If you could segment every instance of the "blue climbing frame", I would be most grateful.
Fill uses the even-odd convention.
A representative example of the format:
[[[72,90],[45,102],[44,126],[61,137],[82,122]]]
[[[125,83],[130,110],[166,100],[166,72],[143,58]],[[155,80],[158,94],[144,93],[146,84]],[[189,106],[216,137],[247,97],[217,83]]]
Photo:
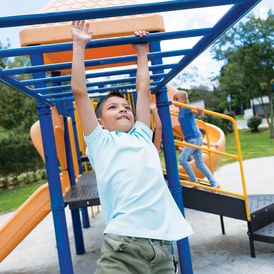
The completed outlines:
[[[179,73],[226,31],[256,5],[260,0],[178,0],[152,3],[94,9],[4,17],[0,18],[0,28],[9,27],[68,21],[84,19],[92,19],[161,12],[220,6],[226,5],[230,8],[224,15],[213,27],[207,28],[160,33],[152,33],[143,38],[125,37],[93,40],[88,43],[87,48],[93,48],[133,43],[142,41],[150,43],[150,51],[149,58],[151,62],[149,69],[152,74],[151,91],[156,94],[157,104],[163,125],[163,144],[169,188],[180,209],[184,214],[184,209],[182,197],[182,189],[180,185],[169,110],[170,103],[168,100],[165,85]],[[50,78],[45,76],[47,72],[71,68],[71,63],[44,65],[42,53],[72,51],[72,43],[64,43],[51,45],[35,46],[24,48],[4,49],[0,51],[0,58],[16,56],[29,55],[32,65],[28,67],[5,69],[0,69],[0,77],[1,81],[36,100],[38,114],[40,121],[43,140],[47,140],[44,145],[47,172],[58,252],[60,273],[68,274],[73,272],[64,208],[65,207],[61,191],[57,156],[53,132],[50,107],[56,105],[59,112],[74,119],[72,105],[73,97],[68,84],[62,84],[71,80],[71,75],[58,75]],[[107,70],[100,72],[87,72],[87,79],[108,76],[116,76],[115,80],[101,81],[86,84],[98,88],[87,91],[90,93],[103,93],[114,89],[111,85],[115,83],[115,89],[129,89],[135,93],[135,76],[136,68]],[[169,51],[161,51],[160,41],[190,37],[201,37],[192,48]],[[193,273],[188,239],[183,239],[177,243],[181,269],[181,273],[188,274]],[[72,215],[77,255],[85,252],[80,220],[79,211],[73,210]],[[116,64],[136,60],[136,56],[132,55],[86,61],[86,67],[109,64]],[[163,64],[163,58],[172,56],[181,56],[179,63]],[[15,76],[32,73],[34,79],[21,80]],[[71,173],[72,183],[74,183],[74,175],[70,155],[68,155],[69,169]],[[125,73],[130,77],[125,80]],[[121,79],[116,79],[120,75]]]

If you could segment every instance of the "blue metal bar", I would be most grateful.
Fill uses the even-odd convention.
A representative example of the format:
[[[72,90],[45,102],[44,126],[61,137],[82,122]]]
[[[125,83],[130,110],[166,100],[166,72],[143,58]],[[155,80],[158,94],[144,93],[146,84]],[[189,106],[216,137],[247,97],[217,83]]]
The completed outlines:
[[[1,68],[0,71],[0,81],[14,88],[20,92],[23,93],[29,97],[33,98],[42,103],[44,103],[48,105],[52,105],[52,104],[31,89],[23,85],[17,80],[12,77],[7,76],[3,74]]]
[[[81,158],[79,146],[75,119],[73,103],[70,101],[66,102],[62,102],[66,104],[66,116],[67,116],[71,117],[72,123],[73,131],[75,142],[74,144],[76,149],[78,163],[79,171],[80,175],[83,172]],[[81,254],[85,253],[84,243],[82,230],[81,227],[81,223],[79,213],[75,213],[76,217],[72,211],[72,213],[72,218],[74,219],[75,225],[73,225],[74,232],[75,238],[76,253]],[[80,208],[80,212],[82,217],[82,224],[84,228],[86,228],[90,227],[89,218],[87,208]],[[71,158],[71,163],[73,166],[72,156]],[[75,184],[75,176],[73,180]],[[69,146],[69,148],[71,154],[71,150]],[[74,169],[73,171],[73,176],[74,174]],[[70,144],[70,139],[69,142]]]
[[[174,39],[195,37],[200,36],[210,35],[212,30],[211,28],[204,28],[200,29],[188,30],[175,31],[171,32],[151,33],[144,37],[127,36],[121,37],[112,38],[104,39],[98,39],[92,40],[87,44],[87,48],[94,48],[110,46],[114,46],[128,44],[132,44],[140,42],[140,41],[145,42]],[[72,42],[67,42],[69,43],[64,43],[47,45],[43,45],[27,47],[10,49],[4,49],[0,50],[0,57],[8,57],[26,55],[33,53],[47,53],[68,51],[72,51]]]
[[[51,77],[37,79],[33,79],[23,80],[19,82],[25,85],[33,85],[37,83],[64,82],[71,81],[71,76],[69,75],[65,75],[67,76]],[[134,69],[127,69],[111,71],[107,71],[94,73],[95,72],[86,74],[86,79],[93,78],[102,77],[119,75],[128,74],[132,74],[136,73],[136,68],[132,68]],[[169,69],[176,64],[172,64],[174,65],[168,64],[170,65],[163,65],[166,66],[162,69]],[[152,67],[150,67],[150,70],[152,70]],[[158,76],[161,77],[161,75]]]
[[[18,16],[0,17],[0,28],[9,27],[28,25],[42,24],[56,22],[63,22],[75,20],[91,19],[106,18],[120,16],[153,13],[168,11],[199,8],[206,7],[227,5],[246,2],[242,0],[207,0],[209,1],[201,0],[179,0],[175,1],[168,1],[145,4],[118,6],[104,8],[90,9],[60,12],[54,12],[41,14],[25,15]]]
[[[80,212],[78,208],[76,209],[71,209],[71,214],[73,226],[74,237],[76,252],[76,254],[80,255],[85,253],[83,234],[81,226]],[[65,142],[67,161],[68,170],[70,181],[70,185],[72,186],[76,184],[75,180],[75,176],[73,162],[72,156],[70,139],[69,134],[67,117],[64,117],[65,138]]]
[[[52,214],[54,222],[55,235],[56,239],[59,263],[60,271],[62,274],[67,273],[73,273],[73,269],[71,256],[68,235],[65,213],[64,209],[65,207],[63,199],[61,184],[58,165],[58,160],[51,114],[51,110],[49,105],[44,104],[37,102],[37,110],[40,123],[43,146],[45,157],[45,164],[47,172],[48,181],[51,204]],[[40,54],[34,54],[30,56],[32,65],[43,64],[43,56]],[[45,74],[42,72],[33,74],[33,77],[45,77]],[[64,254],[66,254],[67,258],[67,265],[65,261]],[[45,84],[37,84],[37,88],[42,86]]]
[[[39,104],[37,109],[40,122],[42,137],[44,151],[45,157],[45,163],[51,201],[51,205],[52,213],[54,224],[58,255],[59,260],[60,274],[73,274],[73,269],[71,256],[66,221],[64,209],[64,202],[63,202],[61,185],[59,173],[57,155],[51,115],[51,111],[49,106],[43,104]]]
[[[8,75],[14,75],[23,74],[41,71],[59,71],[63,69],[70,69],[72,64],[71,62],[67,62],[63,63],[59,63],[50,65],[34,66],[25,68],[25,67],[9,69],[3,70],[4,73]],[[138,56],[134,55],[125,55],[127,56],[122,56],[105,58],[101,58],[85,61],[85,66],[97,66],[109,64],[128,62],[136,62]],[[151,59],[159,56],[164,57],[170,57],[183,55],[190,54],[191,50],[189,49],[185,49],[181,50],[169,51],[164,52],[150,53],[148,54],[148,58]]]
[[[201,38],[199,42],[193,47],[193,52],[188,55],[182,58],[178,65],[171,70],[168,74],[154,90],[156,92],[160,90],[164,86],[178,74],[196,58],[200,54],[205,50],[217,39],[234,24],[238,21],[249,11],[262,0],[252,0],[240,5],[232,7],[215,25],[212,30],[213,30],[212,35]]]
[[[87,85],[87,87],[96,86],[115,85],[121,83],[135,83],[136,79],[135,77],[128,77],[130,78],[118,79],[105,81],[97,82],[89,82],[85,85]],[[53,86],[42,88],[32,89],[36,92],[41,93],[39,94],[44,94],[48,92],[61,91],[72,89],[70,83],[69,85],[57,86]],[[165,73],[161,74],[153,75],[149,78],[154,79],[160,79],[162,78],[167,74]]]
[[[170,103],[168,100],[166,87],[164,86],[156,95],[156,99],[160,118],[162,122],[163,129],[162,134],[164,155],[167,172],[167,176],[169,188],[173,197],[182,213],[184,214],[184,206],[182,196],[182,186],[180,185],[176,155],[174,144],[174,138],[172,128],[170,112],[169,107]],[[193,274],[192,266],[189,243],[187,237],[177,242],[177,245],[180,263],[181,271],[182,274]],[[150,51],[160,51],[160,42],[154,42],[150,44]],[[153,58],[152,62],[158,64],[162,64],[162,58],[154,59]],[[162,71],[156,71],[159,73]]]
[[[63,101],[74,101],[74,97],[73,96],[69,96],[71,97],[61,98],[49,99],[49,102],[53,103],[57,103]],[[122,94],[126,94],[129,93],[134,95],[136,92],[136,90],[131,90],[130,92],[122,90],[120,90],[118,91]],[[100,98],[106,96],[102,93],[103,94],[99,93],[98,94],[94,94],[90,95],[90,97],[95,98]],[[94,89],[93,91],[95,91]],[[109,89],[108,91],[110,91]]]
[[[112,86],[101,88],[92,89],[88,89],[88,93],[97,92],[101,93],[112,90],[121,90],[137,88],[135,82],[134,84],[122,85],[116,86]],[[65,92],[48,94],[42,95],[46,98],[64,98],[67,96],[71,96],[72,94],[71,90],[70,92]],[[151,86],[157,85],[160,82],[158,81],[153,81],[155,82],[151,82]],[[92,83],[89,83],[88,82],[87,87],[89,87],[96,86]]]
[[[74,112],[74,107],[72,102],[68,102],[66,103],[67,107],[67,114],[70,118],[71,117],[73,129],[76,150],[78,163],[79,173],[81,174],[83,173],[82,162],[80,150],[79,145],[77,130],[76,126],[76,122]]]

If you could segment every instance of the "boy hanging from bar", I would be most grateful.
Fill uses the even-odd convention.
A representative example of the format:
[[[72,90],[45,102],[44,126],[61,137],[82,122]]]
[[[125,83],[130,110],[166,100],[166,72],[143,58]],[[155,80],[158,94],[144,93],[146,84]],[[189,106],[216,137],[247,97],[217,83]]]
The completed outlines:
[[[174,267],[170,251],[172,247],[172,242],[191,235],[191,228],[182,215],[175,202],[165,182],[162,172],[158,153],[152,142],[152,132],[150,128],[150,84],[147,54],[147,43],[133,44],[137,54],[137,66],[136,87],[138,94],[135,119],[130,105],[119,92],[110,92],[97,106],[95,112],[89,98],[86,86],[84,59],[85,48],[92,36],[90,22],[80,21],[72,22],[73,50],[72,79],[72,89],[82,125],[87,146],[86,153],[95,171],[99,195],[106,227],[104,231],[104,241],[101,251],[101,257],[97,264],[96,274],[151,273],[163,274],[174,273]],[[135,31],[137,37],[147,36],[147,31]]]

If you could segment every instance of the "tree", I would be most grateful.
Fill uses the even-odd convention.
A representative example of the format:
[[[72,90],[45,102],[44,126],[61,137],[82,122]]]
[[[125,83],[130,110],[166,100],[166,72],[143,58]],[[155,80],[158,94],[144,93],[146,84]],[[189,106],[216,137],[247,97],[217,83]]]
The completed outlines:
[[[28,132],[30,127],[34,122],[37,118],[35,108],[35,102],[21,93],[6,85],[0,82],[0,126],[6,130],[10,130],[18,132]],[[29,65],[29,60],[25,57],[19,57],[13,58],[4,58],[0,59],[0,67],[4,69],[14,67],[23,67]],[[5,45],[0,42],[0,48],[6,48],[10,45]],[[24,75],[19,77],[21,79],[25,79],[29,77],[28,75]]]
[[[267,120],[270,130],[270,137],[274,138],[273,103],[273,95],[271,86],[271,82],[274,78],[274,50],[273,46],[274,30],[274,17],[273,12],[269,11],[266,19],[256,18],[252,13],[246,20],[239,23],[223,36],[219,41],[215,43],[211,51],[215,59],[225,61],[219,77],[219,89],[232,96],[234,103],[244,105],[248,104],[249,100],[257,97],[268,96],[270,104],[270,111],[267,115]]]

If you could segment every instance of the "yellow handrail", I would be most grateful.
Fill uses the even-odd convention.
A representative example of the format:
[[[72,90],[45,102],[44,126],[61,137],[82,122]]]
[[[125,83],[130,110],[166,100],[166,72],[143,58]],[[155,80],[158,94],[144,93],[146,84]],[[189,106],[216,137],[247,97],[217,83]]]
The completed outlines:
[[[199,149],[203,151],[210,152],[233,158],[237,160],[239,163],[240,172],[241,176],[242,182],[243,195],[227,191],[225,191],[221,189],[215,189],[214,187],[214,191],[224,193],[235,196],[243,198],[245,203],[245,209],[247,217],[247,220],[250,221],[251,220],[249,207],[248,203],[248,199],[246,187],[245,177],[243,168],[241,148],[238,130],[238,127],[235,119],[227,115],[204,109],[204,113],[213,116],[230,121],[232,124],[234,129],[236,146],[237,146],[237,154],[232,154],[223,152],[216,150],[211,150],[210,148],[206,148],[190,144],[183,142],[175,141],[175,145],[177,145],[182,146],[182,145],[191,147]],[[176,106],[190,109],[195,110],[197,110],[197,107],[173,101],[172,103]],[[209,187],[182,180],[185,184],[196,186],[200,188],[204,188],[213,189],[212,187]],[[172,115],[179,115],[174,112],[171,112]]]
[[[189,144],[189,143],[176,140],[174,142],[176,146],[186,146],[198,149],[206,152],[210,152],[221,155],[226,156],[233,158],[237,160],[239,160],[239,156],[235,154],[236,155],[228,153],[216,150],[214,150],[207,148],[191,144]]]

